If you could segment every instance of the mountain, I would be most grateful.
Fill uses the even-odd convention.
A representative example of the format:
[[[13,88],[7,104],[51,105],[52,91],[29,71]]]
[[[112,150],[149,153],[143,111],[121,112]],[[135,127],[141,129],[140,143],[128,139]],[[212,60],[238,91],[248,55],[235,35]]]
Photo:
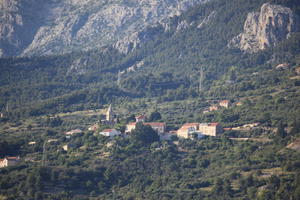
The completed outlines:
[[[45,55],[82,50],[88,50],[98,48],[118,41],[129,36],[134,35],[146,27],[162,22],[169,17],[178,15],[182,12],[195,5],[204,2],[204,0],[178,0],[174,1],[168,0],[142,0],[144,1],[133,0],[129,1],[125,0],[120,1],[116,0],[103,1],[93,0],[87,0],[83,1],[77,0],[65,0],[61,1],[55,0],[46,0],[41,2],[36,0],[25,1],[19,0],[1,0],[0,5],[1,11],[0,38],[1,57],[28,55]]]
[[[262,0],[258,0],[251,2],[243,3],[239,0],[228,2],[217,0],[194,6],[178,16],[174,16],[159,24],[148,26],[141,31],[128,37],[138,36],[138,40],[125,40],[123,47],[127,45],[134,47],[126,54],[121,53],[115,46],[118,42],[111,46],[87,51],[76,52],[60,55],[20,58],[8,58],[0,60],[1,73],[0,78],[1,83],[0,92],[0,105],[3,111],[8,103],[16,116],[22,115],[36,115],[65,111],[95,108],[107,103],[119,100],[122,95],[127,98],[139,98],[143,97],[158,98],[168,101],[204,96],[198,92],[200,66],[204,72],[202,84],[204,93],[212,98],[223,98],[235,95],[231,92],[225,93],[231,87],[228,81],[229,73],[240,73],[241,75],[260,72],[282,63],[288,63],[292,66],[299,64],[299,33],[295,32],[289,38],[278,41],[277,45],[258,52],[250,54],[237,48],[229,48],[228,43],[236,36],[243,32],[244,23],[249,13],[260,9],[266,2]],[[289,8],[295,16],[299,14],[299,10],[293,0],[278,2],[274,0],[273,5]],[[250,90],[260,88],[254,84],[246,88],[247,79],[235,83],[235,94],[240,95],[244,87],[246,93]],[[268,84],[275,84],[275,82],[264,81]],[[22,8],[30,8],[24,4]],[[297,79],[292,80],[296,85]],[[227,88],[219,87],[220,84]]]
[[[289,8],[282,6],[278,5],[274,5],[267,3],[262,5],[260,12],[253,12],[249,13],[245,22],[244,27],[244,32],[233,38],[229,46],[237,47],[244,51],[251,52],[256,52],[260,50],[263,50],[269,47],[275,46],[278,42],[288,38],[295,32],[300,32],[300,18]]]
[[[27,55],[31,56],[0,58],[0,168],[0,199],[84,199],[163,199],[168,200],[179,199],[232,200],[251,199],[300,199],[300,161],[299,157],[300,117],[300,33],[296,27],[300,13],[299,0],[212,0],[189,7],[180,14],[165,18],[157,18],[157,22],[140,23],[138,27],[136,22],[123,25],[119,32],[112,29],[120,26],[109,24],[103,25],[97,16],[110,17],[109,21],[123,23],[118,16],[127,16],[138,5],[149,1],[102,1],[98,0],[48,1],[42,4],[36,0],[20,1],[1,1],[7,10],[1,14],[12,23],[1,23],[5,45],[11,44],[11,51],[1,51],[6,55]],[[155,141],[150,127],[139,125],[138,130],[123,137],[107,138],[97,133],[105,129],[115,129],[121,132],[141,114],[156,122],[166,124],[166,135],[171,140]],[[197,125],[224,127],[224,132],[215,137],[191,138],[185,139],[176,137],[175,132],[184,124]],[[101,119],[110,104],[117,116],[116,125]],[[94,35],[86,36],[87,40],[82,46],[75,38],[89,30],[97,30]],[[240,47],[242,39],[233,45],[228,45],[238,36],[252,45],[245,50]],[[94,25],[111,31],[113,40],[100,29],[88,29]],[[259,47],[259,38],[270,41],[269,46]],[[32,27],[26,41],[21,40],[28,26]],[[174,1],[157,1],[158,5],[175,5]],[[102,11],[113,4],[115,9],[110,10],[113,14]],[[37,41],[35,48],[28,49],[32,40]],[[17,165],[5,167],[7,159]],[[88,17],[76,18],[78,13],[86,13]],[[196,3],[188,0],[175,2]],[[150,133],[149,140],[142,137]],[[126,9],[119,8],[126,4]]]

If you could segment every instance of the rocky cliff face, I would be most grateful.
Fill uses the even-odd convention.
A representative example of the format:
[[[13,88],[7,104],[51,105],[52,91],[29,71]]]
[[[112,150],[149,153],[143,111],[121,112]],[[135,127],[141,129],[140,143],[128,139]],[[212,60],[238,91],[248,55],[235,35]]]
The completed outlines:
[[[74,50],[87,50],[115,43],[115,47],[121,51],[126,53],[138,43],[141,39],[139,32],[148,26],[158,23],[171,16],[178,15],[183,11],[196,4],[206,0],[108,0],[104,1],[94,0],[47,0],[34,2],[38,0],[0,0],[1,14],[0,19],[2,22],[0,25],[0,46],[1,56],[32,55],[41,55],[68,52]]]
[[[267,3],[262,5],[260,12],[255,12],[249,13],[245,22],[244,27],[244,32],[232,39],[229,44],[229,47],[235,47],[239,48],[244,51],[252,53],[260,51],[272,46],[276,45],[280,41],[286,39],[294,32],[300,31],[300,25],[298,16],[293,13],[291,9],[278,5],[272,5]]]
[[[24,1],[12,0],[1,0],[0,3],[0,57],[5,56],[12,56],[20,54],[31,42],[39,27],[41,23],[42,16],[42,12],[44,9],[43,5],[38,4],[37,0],[28,0]]]

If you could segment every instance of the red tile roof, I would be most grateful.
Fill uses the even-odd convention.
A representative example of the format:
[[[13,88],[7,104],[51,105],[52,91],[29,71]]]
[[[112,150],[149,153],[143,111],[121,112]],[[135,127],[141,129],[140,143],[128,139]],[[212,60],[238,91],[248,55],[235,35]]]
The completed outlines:
[[[214,123],[209,123],[209,126],[218,126],[220,124],[216,122],[212,122]]]
[[[20,158],[17,157],[7,157],[7,160],[16,160]]]

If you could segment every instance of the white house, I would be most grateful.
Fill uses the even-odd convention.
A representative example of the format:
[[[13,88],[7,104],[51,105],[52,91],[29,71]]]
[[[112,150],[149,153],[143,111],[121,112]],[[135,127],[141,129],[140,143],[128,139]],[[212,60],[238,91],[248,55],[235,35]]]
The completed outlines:
[[[82,133],[82,130],[80,129],[75,129],[67,132],[65,132],[65,135],[72,135],[78,133]]]
[[[106,129],[102,131],[98,134],[109,137],[112,137],[117,136],[121,134],[120,132],[115,129]]]
[[[196,132],[195,128],[193,127],[184,127],[180,128],[177,132],[177,136],[181,138],[186,138],[184,139],[190,138],[191,135]]]
[[[19,161],[20,163],[20,158],[18,157],[7,157],[3,159],[0,159],[0,168],[11,166],[13,166],[17,164]]]

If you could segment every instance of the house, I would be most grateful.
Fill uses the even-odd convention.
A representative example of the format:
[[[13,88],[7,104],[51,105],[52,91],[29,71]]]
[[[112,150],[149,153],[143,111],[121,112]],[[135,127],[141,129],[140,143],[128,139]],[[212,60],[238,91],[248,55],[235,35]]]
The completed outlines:
[[[300,66],[299,66],[295,68],[295,70],[296,74],[300,75]]]
[[[65,135],[72,135],[78,133],[82,133],[82,130],[80,129],[75,129],[67,132],[65,132]]]
[[[11,166],[13,166],[19,163],[20,161],[20,157],[7,157],[3,159],[0,159],[0,168]]]
[[[146,116],[144,115],[140,115],[136,117],[136,122],[145,122],[146,118]]]
[[[121,134],[120,132],[115,129],[104,129],[103,131],[99,132],[99,134],[104,136],[111,137],[117,136]]]
[[[283,70],[289,68],[289,64],[287,63],[284,63],[280,64],[276,66],[276,70]]]
[[[193,138],[195,133],[196,135],[197,133],[197,138],[202,138],[203,136],[204,135],[200,132],[199,131],[200,123],[187,123],[185,124],[177,131],[177,135],[178,137],[187,139],[188,138]]]
[[[252,128],[256,127],[261,123],[257,122],[256,123],[246,124],[243,125],[243,128]]]
[[[243,104],[241,101],[239,102],[238,103],[237,101],[236,106],[242,106]]]
[[[177,132],[177,136],[180,138],[186,138],[184,139],[191,138],[194,133],[196,133],[196,129],[194,127],[190,127],[186,126],[187,127],[182,126]]]
[[[216,111],[220,108],[216,105],[211,105],[209,108],[210,113],[212,111]]]
[[[204,135],[212,136],[216,136],[221,133],[223,132],[223,130],[219,123],[200,123],[199,128],[199,132],[203,134]]]
[[[97,123],[93,125],[88,128],[89,131],[94,131],[94,132],[98,130],[99,128],[99,124]]]
[[[199,129],[199,123],[186,123],[181,127],[194,127],[196,131],[197,130]]]
[[[145,125],[150,125],[154,131],[155,130],[158,134],[163,134],[165,131],[165,127],[166,127],[165,123],[153,122],[149,122],[151,123],[142,123]],[[124,132],[129,133],[136,128],[136,126],[137,122],[134,122],[127,124],[126,129],[126,131]]]
[[[132,122],[128,124],[127,123],[125,133],[129,133],[136,128],[136,124],[138,124],[136,122]]]
[[[32,141],[27,144],[29,145],[35,145],[37,143],[34,141]]]
[[[70,143],[65,145],[62,147],[65,151],[69,151],[68,150],[77,148],[77,145],[75,144]]]
[[[164,123],[155,122],[152,122],[148,123],[144,123],[144,125],[150,125],[154,131],[155,130],[158,134],[163,134],[165,131],[166,124]]]
[[[230,101],[228,100],[223,100],[219,102],[219,105],[222,107],[228,108],[230,103]]]

